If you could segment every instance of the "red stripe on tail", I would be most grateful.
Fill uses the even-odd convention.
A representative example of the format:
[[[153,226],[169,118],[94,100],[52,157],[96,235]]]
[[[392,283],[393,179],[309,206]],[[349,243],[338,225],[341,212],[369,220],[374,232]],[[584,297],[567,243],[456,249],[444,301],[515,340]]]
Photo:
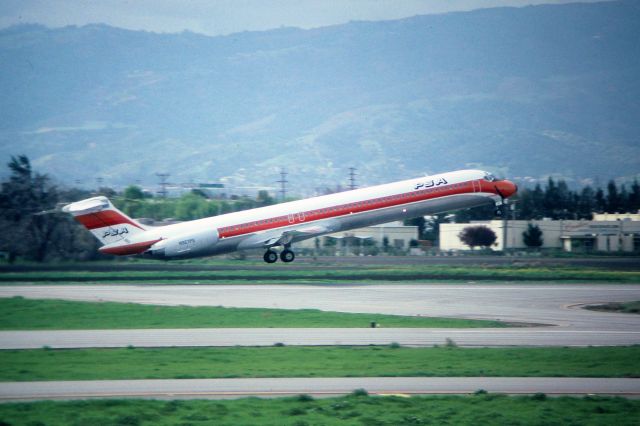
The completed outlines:
[[[155,240],[131,244],[123,245],[112,247],[107,246],[99,248],[99,251],[103,253],[115,255],[131,255],[138,254],[142,253],[148,249],[154,244],[161,240],[160,238]]]
[[[122,224],[129,224],[143,230],[143,228],[118,212],[111,210],[105,210],[99,212],[76,216],[75,219],[87,228],[91,230],[93,229]]]

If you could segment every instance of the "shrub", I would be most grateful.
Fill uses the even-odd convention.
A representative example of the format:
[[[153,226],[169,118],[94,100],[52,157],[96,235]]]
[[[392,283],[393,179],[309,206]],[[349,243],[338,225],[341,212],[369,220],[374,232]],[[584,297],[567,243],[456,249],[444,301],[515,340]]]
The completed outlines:
[[[361,388],[360,389],[356,389],[352,392],[352,396],[359,397],[367,396],[369,395],[367,391],[365,389]]]
[[[543,401],[547,399],[547,397],[545,393],[537,393],[532,396],[533,401],[534,400],[539,401]]]
[[[314,401],[314,399],[311,395],[305,394],[301,394],[297,396],[297,400],[301,402],[309,402]]]

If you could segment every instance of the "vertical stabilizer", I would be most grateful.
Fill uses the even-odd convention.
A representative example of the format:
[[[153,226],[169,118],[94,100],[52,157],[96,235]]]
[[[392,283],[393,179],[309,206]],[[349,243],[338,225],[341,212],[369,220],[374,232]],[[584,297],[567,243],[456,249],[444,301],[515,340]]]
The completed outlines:
[[[136,234],[146,231],[144,226],[130,218],[119,210],[104,196],[99,196],[72,203],[64,206],[62,210],[73,215],[75,219],[83,225],[104,245],[112,244],[123,241]]]

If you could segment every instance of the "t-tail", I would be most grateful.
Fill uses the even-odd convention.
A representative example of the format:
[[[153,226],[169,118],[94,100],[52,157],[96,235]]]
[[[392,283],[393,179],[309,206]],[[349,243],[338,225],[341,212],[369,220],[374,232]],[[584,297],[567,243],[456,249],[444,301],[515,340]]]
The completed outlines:
[[[75,219],[83,225],[105,246],[116,245],[120,245],[117,243],[126,243],[128,239],[135,235],[146,231],[145,226],[130,218],[118,209],[104,196],[99,196],[80,201],[64,206],[62,210],[73,215]]]

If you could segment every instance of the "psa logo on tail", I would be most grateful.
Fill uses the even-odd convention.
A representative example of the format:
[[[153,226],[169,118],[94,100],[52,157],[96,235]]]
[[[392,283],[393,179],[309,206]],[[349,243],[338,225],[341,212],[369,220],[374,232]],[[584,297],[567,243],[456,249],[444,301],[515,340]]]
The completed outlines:
[[[83,225],[104,245],[113,245],[119,242],[125,244],[129,243],[128,239],[135,235],[146,231],[144,226],[130,218],[119,210],[105,197],[100,196],[73,203],[63,207],[63,211],[67,212],[73,215],[75,219]]]

